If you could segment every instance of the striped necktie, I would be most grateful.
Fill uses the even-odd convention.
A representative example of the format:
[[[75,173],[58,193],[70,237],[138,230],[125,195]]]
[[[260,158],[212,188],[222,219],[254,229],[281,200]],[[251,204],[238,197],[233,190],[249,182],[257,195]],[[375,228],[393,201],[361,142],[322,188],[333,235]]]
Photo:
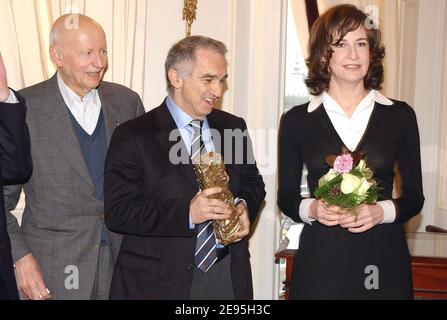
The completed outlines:
[[[213,228],[212,221],[207,221],[198,225],[198,231],[194,263],[202,272],[206,273],[217,260],[216,247],[216,240]]]
[[[189,125],[190,125],[193,131],[193,133],[191,139],[191,154],[190,152],[191,159],[194,159],[197,155],[201,153],[204,148],[204,145],[202,137],[202,129],[204,121],[205,120],[192,120]]]
[[[207,221],[198,225],[198,231],[194,263],[202,272],[206,273],[217,260],[216,249],[216,240],[213,228],[212,221]],[[202,138],[202,128],[204,121],[202,120],[192,120],[190,125],[193,130],[193,134],[191,138],[191,159],[193,159],[200,154],[201,154],[204,149],[204,144]]]

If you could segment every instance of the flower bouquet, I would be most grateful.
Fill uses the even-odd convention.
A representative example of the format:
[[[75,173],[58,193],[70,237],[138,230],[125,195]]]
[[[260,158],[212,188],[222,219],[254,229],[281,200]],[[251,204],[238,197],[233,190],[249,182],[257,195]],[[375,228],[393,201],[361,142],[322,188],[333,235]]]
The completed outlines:
[[[350,153],[345,147],[340,156],[331,155],[326,158],[326,162],[331,168],[327,174],[320,178],[317,188],[314,193],[315,198],[321,199],[329,206],[335,205],[345,209],[349,212],[356,214],[356,209],[363,204],[375,204],[378,197],[377,183],[373,178],[373,172],[366,164],[365,153],[361,152]]]

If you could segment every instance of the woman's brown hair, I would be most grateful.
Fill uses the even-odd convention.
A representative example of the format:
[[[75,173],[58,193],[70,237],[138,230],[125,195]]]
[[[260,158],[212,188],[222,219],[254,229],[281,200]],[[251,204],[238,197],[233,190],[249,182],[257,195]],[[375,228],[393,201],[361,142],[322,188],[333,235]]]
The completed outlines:
[[[318,95],[329,89],[329,85],[331,74],[328,67],[333,51],[330,45],[337,45],[349,32],[354,31],[361,27],[365,28],[370,49],[370,63],[368,71],[364,79],[364,85],[366,90],[376,89],[380,91],[384,76],[384,71],[382,62],[385,55],[385,49],[381,43],[381,33],[379,29],[374,26],[370,17],[352,5],[339,5],[328,10],[317,19],[311,28],[309,46],[310,54],[306,62],[309,70],[309,74],[305,81],[311,94]]]

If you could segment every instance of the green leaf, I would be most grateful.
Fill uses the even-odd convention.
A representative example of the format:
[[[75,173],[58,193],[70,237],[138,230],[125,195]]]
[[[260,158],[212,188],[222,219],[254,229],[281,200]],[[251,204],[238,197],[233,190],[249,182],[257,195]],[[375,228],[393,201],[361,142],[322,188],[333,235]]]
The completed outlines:
[[[334,186],[341,183],[342,179],[342,177],[343,176],[339,175],[337,176],[325,184],[319,187],[314,191],[314,195],[316,199],[322,198],[325,194],[328,198],[329,196],[329,190]]]

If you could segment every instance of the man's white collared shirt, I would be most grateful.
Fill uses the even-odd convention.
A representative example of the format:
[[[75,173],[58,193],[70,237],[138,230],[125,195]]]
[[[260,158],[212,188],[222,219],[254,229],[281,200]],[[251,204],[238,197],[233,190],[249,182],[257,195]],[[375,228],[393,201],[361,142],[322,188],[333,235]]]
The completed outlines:
[[[14,93],[11,89],[9,89],[9,93],[10,93],[8,97],[5,101],[3,101],[4,103],[13,104],[14,104],[18,103],[18,100]]]
[[[73,116],[81,127],[90,135],[92,135],[97,125],[97,124],[101,110],[101,103],[97,89],[94,89],[89,92],[82,98],[80,97],[72,90],[66,85],[58,73],[57,75],[58,85],[63,98],[68,108]]]

